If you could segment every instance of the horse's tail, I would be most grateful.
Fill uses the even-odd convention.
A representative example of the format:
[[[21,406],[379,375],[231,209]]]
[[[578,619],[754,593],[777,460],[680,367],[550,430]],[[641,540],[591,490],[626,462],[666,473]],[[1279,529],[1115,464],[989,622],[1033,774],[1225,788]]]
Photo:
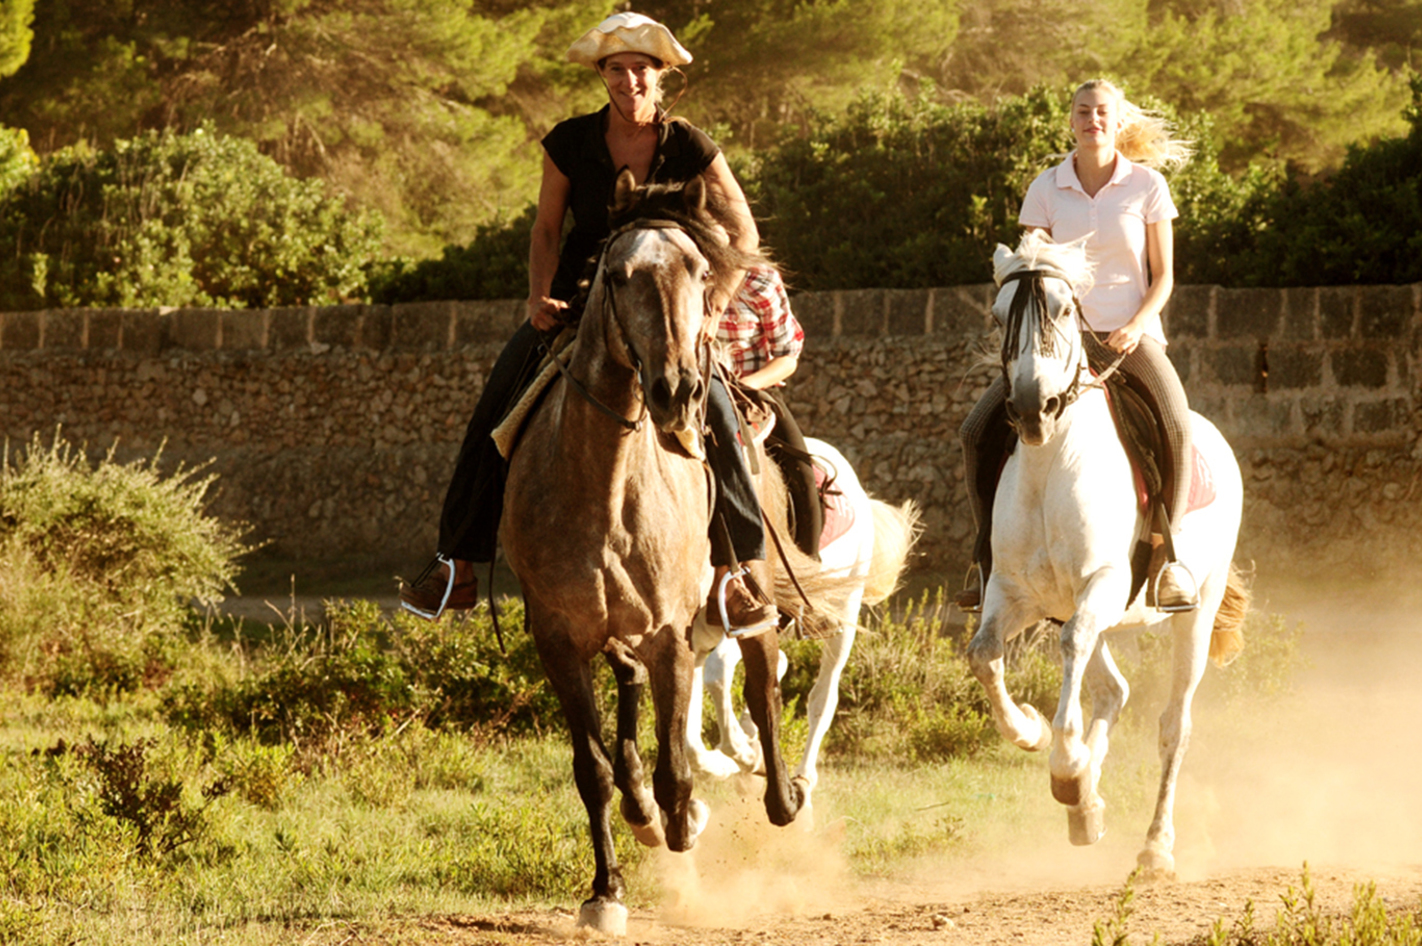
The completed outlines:
[[[921,511],[911,499],[896,507],[880,500],[870,499],[873,523],[873,554],[865,581],[863,603],[871,605],[880,603],[896,590],[909,555],[921,532]]]
[[[1210,645],[1209,656],[1217,666],[1226,666],[1238,656],[1244,647],[1243,625],[1251,603],[1251,595],[1246,578],[1235,565],[1231,562],[1224,595],[1215,617]]]

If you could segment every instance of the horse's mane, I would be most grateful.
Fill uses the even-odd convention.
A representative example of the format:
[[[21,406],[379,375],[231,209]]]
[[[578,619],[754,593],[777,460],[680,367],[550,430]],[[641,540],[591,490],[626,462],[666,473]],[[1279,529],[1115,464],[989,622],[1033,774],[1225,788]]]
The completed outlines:
[[[609,211],[610,234],[641,221],[668,221],[683,230],[707,260],[718,287],[728,299],[737,287],[726,285],[726,281],[740,271],[758,265],[772,265],[769,257],[761,251],[748,252],[735,247],[729,240],[725,222],[732,220],[728,201],[715,189],[705,185],[704,179],[698,178],[688,182],[663,184],[655,183],[640,185],[631,192],[626,206],[618,207],[616,197]],[[602,248],[600,244],[598,255],[588,259],[572,308],[574,312],[581,313],[594,280]]]
[[[1042,230],[1028,230],[1022,237],[1015,251],[1000,252],[1008,248],[999,245],[999,252],[994,255],[994,280],[1000,286],[1007,276],[1023,270],[1048,268],[1058,271],[1067,277],[1077,295],[1083,295],[1093,284],[1094,265],[1087,255],[1084,239],[1061,244],[1055,242]]]

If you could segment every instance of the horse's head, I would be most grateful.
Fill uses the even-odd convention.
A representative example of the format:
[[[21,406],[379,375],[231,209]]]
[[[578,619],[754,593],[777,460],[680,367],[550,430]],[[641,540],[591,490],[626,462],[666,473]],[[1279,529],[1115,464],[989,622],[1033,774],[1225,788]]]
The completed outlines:
[[[1037,230],[1026,233],[1015,252],[1000,244],[994,255],[994,279],[1000,287],[993,309],[994,317],[1003,325],[1002,368],[1008,387],[1006,406],[1009,420],[1024,443],[1036,446],[1050,441],[1062,415],[1079,394],[1081,373],[1085,368],[1076,289],[1089,287],[1090,268],[1085,255],[1084,240],[1058,245]]]
[[[618,177],[608,217],[613,230],[605,243],[590,301],[600,290],[605,344],[612,360],[637,372],[648,414],[660,429],[671,432],[692,427],[706,393],[709,352],[701,340],[710,294],[717,278],[731,277],[742,266],[741,254],[731,248],[726,232],[715,220],[706,185],[699,177],[684,185],[636,185],[630,172],[624,170]]]

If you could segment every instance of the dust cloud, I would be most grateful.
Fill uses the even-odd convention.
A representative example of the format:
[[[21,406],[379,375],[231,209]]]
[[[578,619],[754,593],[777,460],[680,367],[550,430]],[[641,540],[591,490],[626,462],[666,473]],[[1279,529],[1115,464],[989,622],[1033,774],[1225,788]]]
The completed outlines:
[[[674,855],[661,848],[653,852],[653,870],[663,893],[659,921],[678,926],[737,927],[763,914],[796,915],[831,912],[844,907],[849,883],[845,861],[839,850],[840,831],[815,825],[814,813],[805,811],[788,827],[775,827],[768,822],[761,797],[765,780],[742,775],[713,800],[711,819],[692,852]]]
[[[1180,780],[1177,810],[1177,855],[1182,879],[1242,866],[1328,864],[1380,871],[1422,859],[1422,592],[1410,583],[1340,582],[1336,592],[1281,584],[1260,597],[1263,607],[1303,625],[1302,650],[1311,665],[1298,672],[1294,692],[1248,719],[1197,718],[1194,741]]]
[[[1302,663],[1287,696],[1257,700],[1212,700],[1207,686],[1196,704],[1194,736],[1179,781],[1176,806],[1177,870],[1181,882],[1206,881],[1246,869],[1280,868],[1295,877],[1305,861],[1315,870],[1341,868],[1375,877],[1416,870],[1422,855],[1422,589],[1406,585],[1339,581],[1337,591],[1317,583],[1259,583],[1255,609],[1281,616],[1290,627],[1302,625]],[[850,873],[832,830],[776,829],[767,823],[756,791],[713,803],[712,823],[691,855],[658,854],[652,868],[662,892],[661,922],[674,925],[734,927],[763,914],[810,915],[841,911],[868,900],[952,902],[984,892],[1005,893],[1120,886],[1133,867],[1149,822],[1159,770],[1152,737],[1133,745],[1116,743],[1106,765],[1128,771],[1103,783],[1109,832],[1097,845],[1081,849],[1068,845],[1065,812],[1050,799],[1045,774],[1020,823],[995,827],[971,856],[925,860],[892,881],[865,880]],[[1133,798],[1121,783],[1135,783]]]

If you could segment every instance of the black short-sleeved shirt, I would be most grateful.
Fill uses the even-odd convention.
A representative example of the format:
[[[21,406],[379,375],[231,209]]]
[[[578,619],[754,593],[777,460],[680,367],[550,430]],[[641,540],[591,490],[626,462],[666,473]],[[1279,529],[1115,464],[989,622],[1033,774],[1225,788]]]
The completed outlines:
[[[607,212],[619,168],[614,167],[604,138],[609,106],[604,106],[600,111],[561,122],[541,141],[552,162],[570,181],[569,207],[575,223],[564,243],[549,296],[571,301],[587,260],[597,253],[599,243],[608,233]],[[706,171],[720,150],[711,138],[695,126],[680,120],[664,120],[659,127],[659,139],[646,183],[677,183],[687,181]]]

